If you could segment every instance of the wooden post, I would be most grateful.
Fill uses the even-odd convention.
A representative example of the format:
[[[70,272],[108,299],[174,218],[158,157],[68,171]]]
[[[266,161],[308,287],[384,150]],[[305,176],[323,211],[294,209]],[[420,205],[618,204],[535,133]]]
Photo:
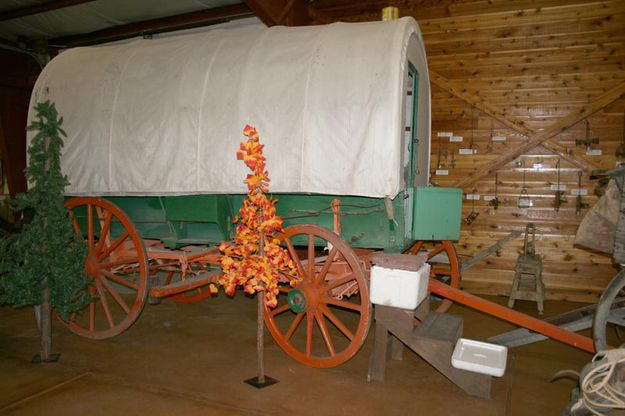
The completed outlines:
[[[265,303],[264,290],[257,293],[257,377],[245,380],[246,383],[258,388],[263,388],[271,385],[277,383],[277,380],[265,375],[264,366],[264,315]],[[264,245],[264,234],[261,229],[260,233],[259,250],[259,254],[263,257],[265,256]],[[263,217],[261,214],[259,221],[260,225],[263,221]],[[263,289],[265,288],[264,282],[261,282]]]

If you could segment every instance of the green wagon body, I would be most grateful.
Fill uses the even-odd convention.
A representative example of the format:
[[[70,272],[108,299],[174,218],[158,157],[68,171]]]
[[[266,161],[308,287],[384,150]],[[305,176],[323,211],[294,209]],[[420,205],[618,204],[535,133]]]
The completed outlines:
[[[341,202],[341,232],[343,239],[353,247],[382,249],[393,252],[403,251],[416,240],[458,240],[460,227],[461,190],[455,188],[417,187],[405,190],[390,202],[392,209],[388,209],[384,199],[348,196],[285,194],[274,195],[279,201],[277,205],[278,214],[285,219],[284,226],[302,223],[313,224],[332,229],[333,221],[331,201],[336,198]],[[187,196],[148,197],[111,197],[107,198],[121,208],[132,219],[143,238],[162,240],[168,247],[177,247],[192,244],[215,244],[233,237],[234,229],[232,220],[237,214],[244,195],[191,195]]]

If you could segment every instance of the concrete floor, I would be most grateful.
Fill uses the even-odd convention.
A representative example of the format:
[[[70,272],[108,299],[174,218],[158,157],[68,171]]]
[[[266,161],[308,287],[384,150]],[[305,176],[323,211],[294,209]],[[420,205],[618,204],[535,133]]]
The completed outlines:
[[[298,364],[279,349],[270,337],[266,336],[266,373],[279,380],[278,384],[259,390],[245,384],[242,380],[255,376],[256,366],[255,344],[256,301],[239,294],[232,300],[221,293],[218,297],[190,305],[165,301],[155,306],[147,306],[135,325],[117,337],[101,341],[85,340],[71,333],[56,321],[53,326],[53,351],[61,353],[61,361],[53,364],[31,364],[30,360],[38,351],[39,338],[31,308],[16,309],[0,308],[0,415],[109,415],[113,414],[186,415],[412,415],[420,413],[433,416],[440,415],[558,415],[568,401],[574,382],[568,379],[550,383],[551,376],[560,369],[579,369],[592,358],[590,354],[550,340],[510,350],[505,377],[493,379],[491,399],[485,400],[468,396],[413,353],[405,351],[403,361],[388,362],[385,383],[367,382],[367,368],[373,344],[373,330],[362,350],[348,363],[333,369],[317,370]],[[511,329],[511,325],[454,305],[450,312],[465,316],[464,337],[482,339]],[[579,304],[547,301],[546,316],[577,308]],[[535,303],[518,302],[518,310],[535,315]],[[489,298],[504,304],[505,298]]]

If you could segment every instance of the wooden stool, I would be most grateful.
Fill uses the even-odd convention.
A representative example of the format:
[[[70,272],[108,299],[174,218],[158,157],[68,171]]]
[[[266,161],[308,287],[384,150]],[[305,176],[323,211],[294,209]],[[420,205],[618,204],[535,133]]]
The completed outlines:
[[[542,260],[540,256],[535,253],[535,229],[533,224],[529,223],[526,227],[524,246],[524,252],[518,258],[515,267],[515,274],[508,304],[508,308],[513,308],[516,300],[527,300],[537,302],[538,311],[541,316],[544,312],[544,285],[542,279]]]

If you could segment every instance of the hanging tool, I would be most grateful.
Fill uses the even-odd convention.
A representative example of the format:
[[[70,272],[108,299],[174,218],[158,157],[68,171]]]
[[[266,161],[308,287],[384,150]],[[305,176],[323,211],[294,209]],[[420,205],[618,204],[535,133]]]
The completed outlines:
[[[623,141],[621,145],[616,149],[615,156],[618,158],[625,158],[625,113],[624,111],[623,118]]]
[[[464,219],[464,221],[466,225],[470,225],[476,220],[480,213],[475,211],[475,192],[476,194],[477,190],[475,187],[472,191],[472,200],[471,211],[469,215]]]
[[[586,209],[588,208],[588,204],[587,203],[583,203],[581,193],[581,185],[582,181],[581,180],[583,172],[582,171],[578,171],[578,193],[576,197],[576,214],[578,217],[581,213],[582,209]]]
[[[443,167],[442,161],[441,158],[441,153],[442,143],[439,139],[437,163],[437,169],[442,169]]]
[[[533,205],[532,201],[529,196],[528,193],[526,186],[525,175],[526,172],[524,160],[521,163],[523,173],[523,177],[522,188],[517,202],[517,206],[520,208],[527,208],[532,206]]]
[[[586,146],[586,153],[592,153],[592,145],[594,144],[598,144],[600,139],[596,138],[590,138],[590,127],[589,122],[590,121],[586,120],[586,134],[585,139],[576,139],[575,143],[579,146],[580,145]]]
[[[495,175],[495,197],[489,201],[489,205],[493,206],[496,211],[501,202],[498,198],[498,172],[496,172]]]
[[[442,152],[442,155],[444,159],[444,161],[443,165],[444,167],[447,162],[448,154],[448,142],[446,141],[445,140],[444,145]]]
[[[450,165],[452,169],[455,169],[456,165],[455,156],[457,149],[455,145],[452,145],[451,158],[451,165]]]
[[[559,210],[561,205],[568,202],[564,193],[561,189],[560,184],[560,171],[561,173],[560,164],[560,160],[559,158],[556,164],[557,172],[557,183],[556,187],[554,203],[553,202],[554,209],[557,213]]]

